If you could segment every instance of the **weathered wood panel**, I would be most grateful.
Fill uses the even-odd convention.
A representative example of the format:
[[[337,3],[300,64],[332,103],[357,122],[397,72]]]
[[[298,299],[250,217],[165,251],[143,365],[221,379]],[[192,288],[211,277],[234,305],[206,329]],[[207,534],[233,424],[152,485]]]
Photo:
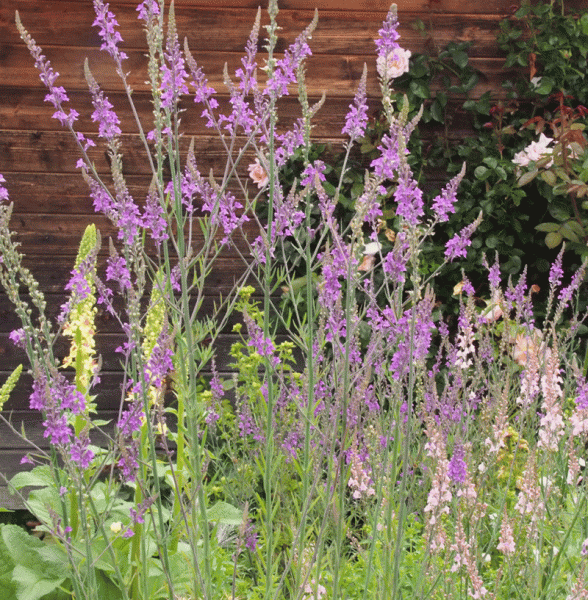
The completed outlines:
[[[40,46],[53,45],[58,34],[61,46],[76,46],[100,47],[101,43],[96,27],[92,27],[93,17],[82,2],[62,1],[57,4],[68,14],[67,24],[62,22],[60,11],[51,12],[39,11],[37,0],[17,0],[13,6],[0,9],[0,36],[7,41],[17,37],[14,21],[14,10],[18,9],[22,22]],[[255,13],[248,9],[228,7],[202,8],[197,9],[176,2],[176,18],[182,24],[181,37],[187,36],[191,50],[195,55],[202,51],[210,51],[242,53],[252,27]],[[414,11],[404,12],[401,5],[401,21],[399,27],[402,43],[415,52],[426,52],[431,42],[441,46],[456,40],[473,42],[472,56],[495,56],[497,48],[494,32],[498,21],[505,15],[495,12],[467,15],[439,14],[431,25],[429,37],[425,38],[410,25],[428,15]],[[386,15],[386,10],[338,10],[325,9],[319,11],[319,24],[312,38],[312,50],[314,54],[369,54],[374,52],[374,41]],[[117,5],[110,2],[116,13],[124,48],[142,48],[144,44],[144,33],[133,5]],[[281,10],[278,17],[280,26],[278,50],[292,42],[296,35],[306,27],[313,17],[313,10]],[[269,21],[267,13],[262,11],[262,25]],[[223,30],[223,36],[211,36],[209,32]]]
[[[47,253],[28,253],[22,262],[32,273],[38,282],[41,290],[52,296],[54,302],[59,302],[59,297],[63,292],[64,287],[71,277],[71,271],[73,267],[74,253],[54,255]],[[226,294],[231,290],[237,277],[242,273],[241,264],[236,263],[234,255],[227,257],[220,257],[215,263],[207,279],[210,288],[216,292]],[[104,265],[99,262],[99,270],[103,271]]]
[[[370,97],[378,96],[380,88],[377,79],[374,55],[341,54],[337,55],[313,55],[307,60],[306,81],[309,95],[319,98],[323,91],[328,91],[329,97],[353,97],[362,74],[364,64],[368,64],[367,92]],[[119,89],[119,79],[114,69],[104,61],[104,56],[99,50],[68,48],[67,72],[60,64],[64,61],[60,48],[49,48],[45,53],[60,75],[58,82],[68,90],[83,90],[87,88],[83,72],[84,60],[88,58],[93,75],[106,92]],[[42,84],[35,71],[30,65],[30,58],[26,48],[14,47],[3,57],[0,66],[15,87],[41,88]],[[198,55],[204,72],[209,74],[208,82],[217,92],[224,88],[222,73],[226,62],[230,74],[240,67],[241,56],[237,54],[224,55],[214,52],[203,52]],[[494,58],[472,58],[471,65],[484,73],[484,78],[472,94],[479,95],[488,91],[496,91],[504,77],[503,60]],[[146,77],[147,60],[142,51],[128,51],[129,58],[124,65],[130,72],[128,80],[130,86],[136,91],[147,92]],[[85,106],[71,106],[77,110],[92,111],[89,96]],[[297,86],[288,86],[289,94],[297,95]],[[259,77],[262,86],[265,78]]]
[[[40,88],[0,88],[0,130],[53,131],[63,131],[61,124],[51,117],[54,112],[53,107],[44,101],[47,92]],[[318,138],[339,137],[350,102],[350,98],[331,96],[327,93],[327,102],[314,121],[313,136]],[[181,103],[185,110],[181,117],[182,129],[185,136],[211,136],[211,129],[206,126],[206,121],[201,117],[202,107],[193,103],[190,98]],[[69,92],[72,107],[76,107],[80,115],[76,124],[79,130],[88,135],[98,132],[96,124],[91,118],[92,110],[88,102],[88,91]],[[127,97],[120,92],[109,93],[109,100],[113,105],[121,121],[120,128],[125,133],[136,133],[138,130],[136,122],[129,108]],[[297,95],[281,98],[279,105],[279,128],[289,129],[302,114]],[[148,130],[152,128],[153,114],[150,94],[137,92],[133,96],[133,101],[143,127]],[[219,108],[217,113],[230,114],[230,109],[227,96],[218,96]],[[378,103],[376,99],[371,99],[369,103],[372,112],[376,110]],[[310,96],[309,101],[313,103],[319,100],[320,96]]]

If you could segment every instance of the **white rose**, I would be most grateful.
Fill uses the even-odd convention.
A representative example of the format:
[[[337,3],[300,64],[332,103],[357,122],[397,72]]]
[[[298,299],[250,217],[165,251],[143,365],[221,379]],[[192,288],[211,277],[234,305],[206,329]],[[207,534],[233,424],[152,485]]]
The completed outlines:
[[[401,48],[397,48],[388,54],[388,56],[379,56],[376,63],[378,74],[384,79],[393,79],[401,76],[401,75],[409,71],[409,59],[411,55],[411,51]]]
[[[250,164],[248,167],[249,175],[253,182],[257,184],[258,188],[261,189],[267,185],[269,178],[266,171],[259,161],[259,158],[256,158],[255,163]]]
[[[552,153],[552,149],[547,147],[553,142],[553,139],[549,138],[542,133],[538,141],[537,142],[533,142],[522,151],[515,154],[513,161],[516,164],[522,167],[527,166],[531,161],[536,162]],[[551,166],[552,162],[551,160],[548,165],[544,165],[548,168]]]

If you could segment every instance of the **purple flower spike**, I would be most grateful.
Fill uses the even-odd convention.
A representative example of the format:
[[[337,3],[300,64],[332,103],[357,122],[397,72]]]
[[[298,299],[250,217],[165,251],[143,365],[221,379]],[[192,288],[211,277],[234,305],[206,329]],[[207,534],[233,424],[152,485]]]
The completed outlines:
[[[346,123],[341,133],[348,134],[351,142],[363,136],[368,122],[367,109],[366,85],[367,75],[367,68],[364,63],[364,70],[353,102],[350,106],[350,110],[346,117]]]
[[[94,0],[94,8],[96,15],[93,25],[99,28],[99,34],[103,42],[101,46],[101,50],[106,50],[119,65],[122,60],[128,59],[126,54],[118,49],[118,44],[123,41],[121,35],[116,29],[118,23],[113,13],[108,10],[109,4],[105,3],[101,0]]]
[[[549,281],[550,285],[556,288],[560,286],[564,273],[563,274],[562,263],[564,250],[563,246],[559,253],[556,259],[553,263],[550,270],[549,277]]]
[[[14,345],[22,349],[26,349],[26,335],[24,329],[20,328],[12,331],[9,335],[9,339],[11,340]]]
[[[433,201],[432,209],[440,222],[445,222],[449,220],[448,213],[455,213],[455,204],[457,200],[457,189],[465,173],[465,162],[460,172],[460,173],[451,180],[444,189],[441,194],[436,197]]]
[[[139,4],[136,10],[139,13],[138,18],[148,23],[156,16],[160,14],[159,3],[155,0],[145,0]]]
[[[393,52],[400,46],[397,42],[400,36],[397,31],[398,21],[396,8],[394,5],[388,12],[386,20],[383,24],[383,27],[378,31],[380,38],[374,41],[375,43],[379,57],[385,57]]]
[[[277,61],[276,67],[267,83],[265,93],[278,98],[284,95],[288,95],[287,85],[297,81],[297,70],[304,59],[312,54],[308,41],[316,25],[316,16],[314,21],[299,35],[294,43],[286,51],[283,58]]]
[[[72,461],[78,465],[82,469],[87,469],[94,457],[94,452],[89,447],[89,440],[87,436],[83,436],[75,439],[70,450]]]
[[[1,184],[7,182],[2,174],[0,174],[0,202],[7,201],[8,201],[9,197],[9,195],[7,189],[2,185]]]
[[[92,98],[92,103],[95,109],[91,117],[93,122],[97,122],[99,127],[99,136],[110,141],[121,135],[121,130],[119,126],[120,122],[119,118],[113,110],[113,106],[97,85],[90,87]]]
[[[471,244],[471,236],[474,232],[480,223],[482,218],[481,213],[480,216],[472,223],[464,228],[446,243],[445,257],[451,262],[458,257],[465,257],[467,253],[467,249]]]
[[[166,47],[164,54],[165,61],[163,63],[161,69],[161,104],[162,108],[173,109],[179,100],[180,96],[188,93],[188,88],[186,82],[188,76],[184,66],[185,62],[180,47],[174,21],[170,18]]]
[[[396,213],[407,221],[413,227],[418,225],[420,221],[420,217],[424,216],[424,204],[421,191],[417,183],[412,177],[407,164],[401,171],[399,175],[398,185],[394,193],[394,197],[397,203]]]
[[[459,444],[456,444],[453,454],[448,466],[448,474],[451,480],[455,483],[464,484],[467,474],[467,465],[464,459],[465,454],[463,446]]]
[[[325,168],[326,168],[324,162],[320,160],[317,160],[313,163],[309,164],[303,172],[301,176],[300,185],[305,186],[309,185],[314,186],[316,176],[321,181],[326,181],[326,178],[324,174]]]

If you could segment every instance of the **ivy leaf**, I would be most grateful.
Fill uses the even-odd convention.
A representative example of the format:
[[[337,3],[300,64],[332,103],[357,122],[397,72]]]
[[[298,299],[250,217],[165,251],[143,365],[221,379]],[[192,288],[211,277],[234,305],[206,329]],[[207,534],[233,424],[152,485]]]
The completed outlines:
[[[535,90],[537,94],[546,96],[550,94],[552,90],[554,85],[554,81],[550,77],[544,76],[541,80],[539,87]]]
[[[452,59],[457,66],[463,69],[468,65],[468,56],[466,52],[457,50],[452,53]]]

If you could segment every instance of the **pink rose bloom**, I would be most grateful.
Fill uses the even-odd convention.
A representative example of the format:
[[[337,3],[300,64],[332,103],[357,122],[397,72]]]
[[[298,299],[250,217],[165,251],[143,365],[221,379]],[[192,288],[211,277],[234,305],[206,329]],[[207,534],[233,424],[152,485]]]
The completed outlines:
[[[394,51],[390,52],[388,56],[378,56],[376,64],[378,74],[383,78],[394,79],[409,71],[409,59],[411,55],[411,51],[401,48],[396,48]]]
[[[258,158],[256,158],[254,163],[250,164],[248,167],[249,175],[253,182],[257,184],[258,188],[260,189],[264,188],[267,184],[269,180],[268,174],[265,169],[260,163]]]

